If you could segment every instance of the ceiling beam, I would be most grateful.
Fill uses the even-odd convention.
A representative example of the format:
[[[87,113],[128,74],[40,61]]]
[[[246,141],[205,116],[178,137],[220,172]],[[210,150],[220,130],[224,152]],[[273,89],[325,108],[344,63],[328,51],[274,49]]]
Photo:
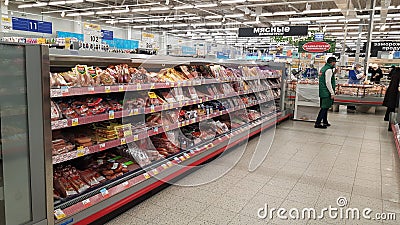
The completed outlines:
[[[357,14],[355,11],[355,8],[351,0],[334,0],[334,1],[338,8],[342,10],[342,14],[348,19],[352,19],[356,18]]]
[[[384,23],[386,22],[387,15],[388,13],[388,7],[390,6],[391,2],[391,0],[381,0],[381,11],[380,9],[381,21],[379,22]]]

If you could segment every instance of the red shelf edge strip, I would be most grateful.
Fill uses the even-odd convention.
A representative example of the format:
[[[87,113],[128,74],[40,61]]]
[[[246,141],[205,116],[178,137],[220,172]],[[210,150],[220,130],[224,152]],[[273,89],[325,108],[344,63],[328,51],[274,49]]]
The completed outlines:
[[[165,183],[165,181],[168,181],[180,175],[190,169],[190,166],[195,166],[200,164],[212,158],[226,150],[232,147],[246,139],[255,135],[277,123],[282,121],[290,117],[290,114],[289,114],[269,124],[251,133],[250,133],[248,137],[244,137],[228,145],[221,148],[205,157],[202,158],[186,167],[185,167],[178,171],[164,178],[164,181],[159,180],[140,190],[124,199],[117,202],[110,206],[105,208],[98,212],[87,217],[79,222],[75,223],[77,225],[85,225],[91,223],[104,216],[127,204],[132,201],[158,187]]]

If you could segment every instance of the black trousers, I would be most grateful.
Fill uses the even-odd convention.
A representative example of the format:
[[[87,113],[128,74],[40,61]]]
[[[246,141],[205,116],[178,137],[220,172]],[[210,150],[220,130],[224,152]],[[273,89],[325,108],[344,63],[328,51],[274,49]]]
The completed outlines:
[[[328,114],[328,110],[330,109],[327,108],[321,108],[318,115],[316,122],[316,125],[320,125],[323,120],[324,125],[325,124],[328,124],[328,120],[327,118]]]
[[[390,113],[393,112],[395,112],[395,108],[390,108],[388,107],[386,111],[384,119],[388,121],[390,117]]]

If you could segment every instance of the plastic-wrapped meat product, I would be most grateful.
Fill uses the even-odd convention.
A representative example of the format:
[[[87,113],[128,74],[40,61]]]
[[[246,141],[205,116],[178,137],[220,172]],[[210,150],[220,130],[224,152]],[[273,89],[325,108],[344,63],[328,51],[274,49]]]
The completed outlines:
[[[69,181],[63,177],[58,177],[60,178],[56,178],[53,183],[54,183],[54,186],[59,193],[60,193],[61,197],[65,198],[68,197],[78,194],[78,192],[77,192]]]
[[[123,110],[123,107],[118,101],[109,99],[108,101],[107,99],[107,102],[109,106],[109,110],[118,111],[119,111]]]

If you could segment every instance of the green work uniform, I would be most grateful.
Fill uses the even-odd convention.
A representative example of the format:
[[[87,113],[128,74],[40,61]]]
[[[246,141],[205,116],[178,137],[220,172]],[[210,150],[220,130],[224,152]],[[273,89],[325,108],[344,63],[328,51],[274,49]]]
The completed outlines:
[[[331,94],[328,89],[326,85],[326,74],[325,74],[328,69],[332,69],[334,68],[332,65],[328,64],[326,64],[321,70],[322,75],[319,78],[319,88],[320,106],[321,108],[328,109],[331,107],[332,107],[334,101],[335,100],[331,99]],[[333,75],[332,73],[331,82],[333,90],[335,90],[336,85],[334,73]]]

